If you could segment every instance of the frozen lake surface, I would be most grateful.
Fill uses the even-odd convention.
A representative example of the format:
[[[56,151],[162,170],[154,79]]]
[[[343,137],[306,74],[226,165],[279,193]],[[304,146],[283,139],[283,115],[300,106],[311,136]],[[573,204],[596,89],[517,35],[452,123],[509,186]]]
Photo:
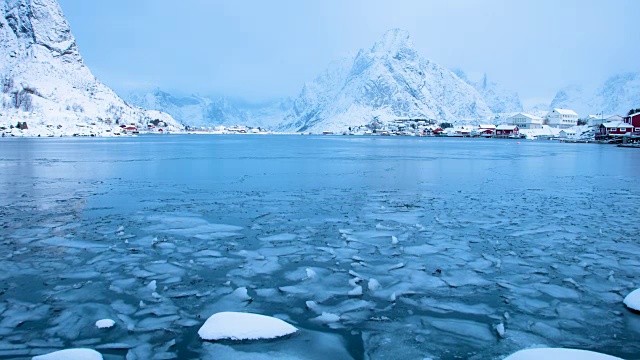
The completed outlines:
[[[513,352],[534,345],[588,349],[628,359],[640,359],[640,316],[625,309],[622,299],[640,284],[640,151],[609,146],[472,139],[274,136],[143,136],[117,139],[1,139],[0,148],[0,359],[19,359],[71,347],[97,349],[108,359],[265,359],[269,358],[348,359],[500,359]],[[208,317],[219,311],[251,312],[281,318],[301,330],[287,338],[256,342],[203,342],[196,333]],[[98,329],[97,320],[114,319],[114,327]]]

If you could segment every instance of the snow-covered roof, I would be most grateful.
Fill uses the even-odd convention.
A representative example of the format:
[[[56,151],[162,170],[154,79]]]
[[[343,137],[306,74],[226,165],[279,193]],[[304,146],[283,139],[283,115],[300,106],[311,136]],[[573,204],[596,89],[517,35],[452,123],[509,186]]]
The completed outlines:
[[[615,117],[620,117],[617,115],[608,115],[594,114],[590,114],[584,119],[609,119]]]
[[[495,129],[500,130],[513,130],[518,126],[514,125],[508,125],[502,124],[504,125],[500,125]]]
[[[573,115],[577,116],[578,114],[574,111],[569,109],[555,108],[553,110],[558,113],[564,115]]]
[[[523,116],[528,118],[532,120],[538,120],[542,121],[543,120],[542,118],[531,114],[525,113],[518,113],[514,115],[511,117]]]
[[[480,125],[479,124],[478,129],[496,129],[496,126],[494,125],[486,124],[482,124],[484,125]]]
[[[630,124],[620,121],[616,121],[612,122],[608,122],[603,124],[606,128],[632,128],[634,127]]]

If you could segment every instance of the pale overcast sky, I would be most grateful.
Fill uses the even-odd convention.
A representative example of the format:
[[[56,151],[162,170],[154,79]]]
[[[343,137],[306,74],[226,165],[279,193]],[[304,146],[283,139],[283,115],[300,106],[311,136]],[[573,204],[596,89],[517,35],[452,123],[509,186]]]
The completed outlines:
[[[363,48],[369,48],[386,30],[397,27],[409,31],[420,55],[449,68],[459,68],[472,75],[479,76],[484,72],[504,86],[518,91],[526,107],[542,101],[549,102],[559,88],[569,84],[599,85],[609,76],[621,72],[640,71],[640,0],[451,0],[447,1],[317,0],[228,0],[59,0],[75,35],[86,63],[99,78],[121,94],[158,87],[179,94],[197,93],[238,97],[256,101],[283,96],[297,96],[303,84],[317,76],[330,61]]]

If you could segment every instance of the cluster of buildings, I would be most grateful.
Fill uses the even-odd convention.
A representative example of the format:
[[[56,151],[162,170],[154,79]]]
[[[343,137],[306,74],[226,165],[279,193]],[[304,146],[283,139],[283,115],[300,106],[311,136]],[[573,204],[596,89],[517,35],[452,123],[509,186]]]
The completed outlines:
[[[544,124],[548,126],[563,129],[570,128],[578,125],[579,116],[575,111],[568,109],[555,108],[547,114],[544,118],[535,115],[524,113],[518,113],[506,119],[508,123],[516,126],[521,129],[542,129]]]
[[[528,134],[541,132],[535,130],[548,128],[553,133],[564,133],[559,135],[568,135],[570,138],[577,126],[585,126],[593,129],[595,139],[598,140],[627,135],[632,136],[640,136],[640,112],[627,116],[596,114],[598,115],[589,115],[583,118],[579,118],[578,114],[574,111],[569,109],[555,108],[543,117],[525,113],[518,113],[512,116],[507,119],[508,124],[515,126],[520,130],[524,130]]]
[[[260,127],[251,127],[239,125],[229,126],[225,126],[222,125],[214,127],[191,127],[187,126],[185,129],[186,132],[190,134],[265,134],[270,133],[268,130]]]

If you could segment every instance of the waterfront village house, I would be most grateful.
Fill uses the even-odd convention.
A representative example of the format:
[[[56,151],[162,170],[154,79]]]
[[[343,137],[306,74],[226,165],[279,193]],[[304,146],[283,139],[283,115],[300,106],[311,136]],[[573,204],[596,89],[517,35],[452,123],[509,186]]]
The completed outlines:
[[[507,119],[510,124],[517,125],[521,129],[541,129],[543,124],[543,119],[534,115],[529,114],[525,113],[518,113]]]
[[[586,123],[587,125],[591,127],[600,125],[607,122],[613,122],[624,121],[624,118],[618,115],[608,115],[597,114],[593,115],[589,115],[585,118],[583,119]]]
[[[633,132],[633,126],[627,123],[618,121],[619,122],[610,122],[601,124],[596,133],[596,136],[620,136]]]
[[[519,130],[518,126],[514,125],[501,125],[496,128],[496,135],[497,137],[501,137],[518,136],[519,134]]]
[[[624,118],[625,123],[629,124],[630,125],[634,128],[633,132],[638,133],[640,133],[640,111],[636,113],[631,115]]]
[[[495,125],[491,125],[483,124],[484,125],[479,125],[477,132],[479,134],[482,136],[490,136],[494,135],[496,130],[496,126]]]
[[[576,132],[575,130],[571,129],[564,129],[559,132],[559,137],[562,138],[575,137],[577,133]]]
[[[578,114],[572,110],[559,108],[555,108],[547,115],[548,125],[555,127],[562,128],[567,128],[572,127],[577,125],[578,118]]]

